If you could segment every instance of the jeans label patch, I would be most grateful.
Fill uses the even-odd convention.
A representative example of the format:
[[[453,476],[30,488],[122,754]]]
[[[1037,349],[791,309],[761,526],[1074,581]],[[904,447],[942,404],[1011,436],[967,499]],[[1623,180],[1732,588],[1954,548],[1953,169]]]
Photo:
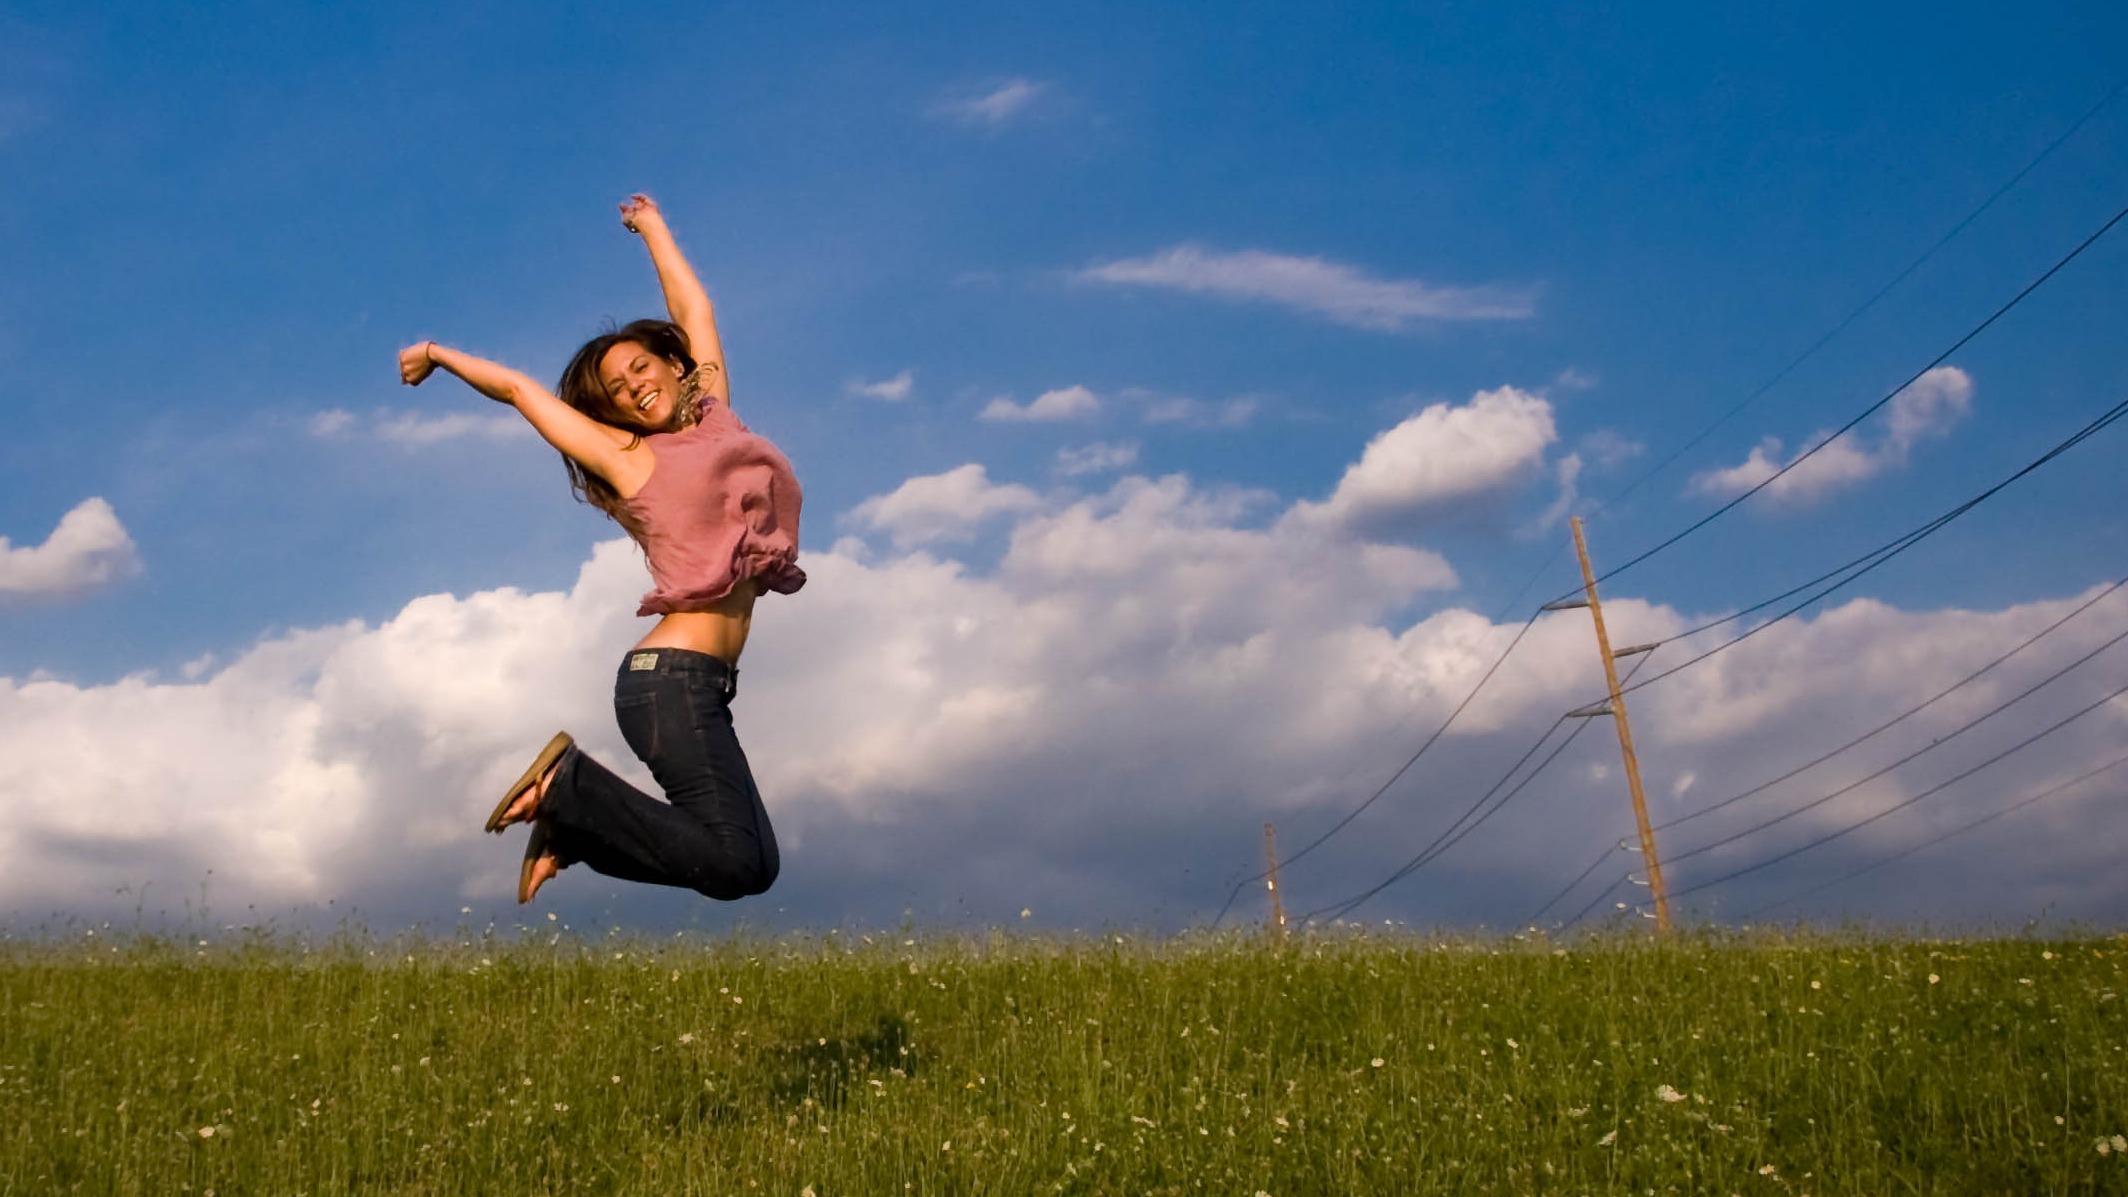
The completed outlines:
[[[631,655],[628,668],[632,671],[650,671],[656,669],[658,658],[655,652],[641,652]]]

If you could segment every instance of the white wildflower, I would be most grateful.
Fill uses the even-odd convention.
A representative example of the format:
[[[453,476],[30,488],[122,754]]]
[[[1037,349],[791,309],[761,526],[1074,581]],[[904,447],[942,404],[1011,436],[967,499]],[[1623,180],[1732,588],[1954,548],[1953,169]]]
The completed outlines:
[[[1617,1137],[1617,1131],[1614,1129],[1608,1132],[1597,1141],[1597,1145],[1601,1147],[1608,1147],[1615,1144]]]
[[[1661,1100],[1667,1103],[1675,1103],[1687,1100],[1687,1095],[1666,1084],[1657,1086],[1656,1096]]]

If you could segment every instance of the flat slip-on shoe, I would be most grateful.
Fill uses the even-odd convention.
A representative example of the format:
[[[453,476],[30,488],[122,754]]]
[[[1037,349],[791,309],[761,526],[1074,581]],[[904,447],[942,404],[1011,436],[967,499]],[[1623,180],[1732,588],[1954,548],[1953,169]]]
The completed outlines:
[[[548,853],[551,839],[550,823],[545,820],[536,820],[534,824],[521,865],[517,896],[520,905],[529,904],[534,895],[534,871],[540,859]]]
[[[513,822],[526,820],[505,821],[505,816],[513,804],[528,790],[537,785],[540,778],[575,742],[567,732],[557,732],[520,777],[509,787],[488,818],[484,829],[491,833],[499,833]]]

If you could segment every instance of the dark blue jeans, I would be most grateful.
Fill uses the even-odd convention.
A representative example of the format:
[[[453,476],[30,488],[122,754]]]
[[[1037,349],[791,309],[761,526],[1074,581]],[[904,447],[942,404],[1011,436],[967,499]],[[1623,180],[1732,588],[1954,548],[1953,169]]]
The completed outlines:
[[[551,842],[563,864],[580,862],[602,874],[631,881],[688,888],[714,899],[732,900],[765,892],[778,876],[780,863],[772,828],[733,726],[729,704],[736,691],[736,670],[714,656],[685,650],[662,648],[630,651],[622,662],[615,688],[615,711],[624,738],[667,795],[663,802],[644,794],[576,748],[563,755],[539,812],[550,823]]]

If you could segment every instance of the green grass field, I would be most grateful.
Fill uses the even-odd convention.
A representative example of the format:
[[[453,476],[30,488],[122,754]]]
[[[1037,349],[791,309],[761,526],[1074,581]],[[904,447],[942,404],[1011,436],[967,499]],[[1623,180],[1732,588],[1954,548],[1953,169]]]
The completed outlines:
[[[949,1194],[1979,1194],[2128,1193],[2128,938],[1927,942],[1870,937],[1434,941],[1416,937],[1076,939],[828,935],[777,940],[199,944],[91,935],[0,946],[0,1194],[195,1194]]]

